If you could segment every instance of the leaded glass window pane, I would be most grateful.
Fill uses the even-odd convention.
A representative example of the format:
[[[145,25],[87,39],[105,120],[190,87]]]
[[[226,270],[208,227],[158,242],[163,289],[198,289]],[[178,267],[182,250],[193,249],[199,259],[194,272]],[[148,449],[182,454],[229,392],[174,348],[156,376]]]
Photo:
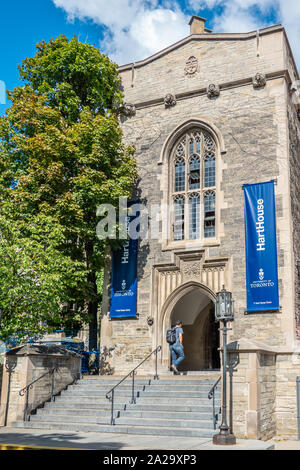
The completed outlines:
[[[179,196],[174,199],[174,240],[183,240],[184,238],[184,203],[185,201],[183,196]]]
[[[173,232],[173,240],[184,240],[186,235],[191,240],[199,239],[203,236],[207,238],[216,236],[216,211],[215,207],[216,203],[215,189],[216,183],[216,143],[212,135],[204,130],[193,128],[180,137],[173,152],[173,186],[174,186],[171,197],[174,209]],[[201,219],[200,216],[200,200],[201,202]],[[185,227],[185,222],[189,225]]]
[[[204,164],[204,187],[210,187],[215,186],[215,157],[213,153],[210,153],[210,154],[206,156]]]
[[[189,166],[189,188],[190,190],[195,189],[199,189],[200,187],[200,159],[198,156],[194,156],[190,159]]]
[[[177,159],[176,163],[175,164],[175,192],[185,191],[185,163],[183,159]]]
[[[209,193],[205,193],[204,202],[204,236],[205,238],[214,237],[215,235],[215,193],[213,192],[207,192]]]
[[[198,239],[200,236],[200,198],[199,194],[194,194],[190,196],[189,201],[189,239]]]

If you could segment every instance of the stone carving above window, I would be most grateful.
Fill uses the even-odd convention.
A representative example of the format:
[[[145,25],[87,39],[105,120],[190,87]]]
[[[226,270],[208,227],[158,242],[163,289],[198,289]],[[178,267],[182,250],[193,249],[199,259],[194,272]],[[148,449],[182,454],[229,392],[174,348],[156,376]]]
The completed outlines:
[[[136,108],[133,104],[129,103],[124,103],[124,105],[119,108],[119,113],[124,116],[129,117],[135,116],[136,112]]]
[[[201,267],[199,261],[197,264],[197,262],[195,263],[184,263],[183,270],[184,275],[189,276],[195,277],[199,277],[201,273]]]
[[[266,77],[265,75],[261,73],[257,73],[253,78],[252,80],[254,89],[255,88],[261,88],[265,86],[266,84]]]
[[[189,76],[193,76],[198,70],[198,61],[196,57],[194,56],[190,56],[188,60],[186,62],[185,68],[184,70],[186,75]]]
[[[210,84],[207,88],[207,94],[208,98],[212,99],[213,98],[218,97],[220,94],[220,87],[218,85],[214,84]]]
[[[176,98],[175,96],[171,94],[167,94],[164,98],[164,101],[165,107],[171,107],[176,105]]]

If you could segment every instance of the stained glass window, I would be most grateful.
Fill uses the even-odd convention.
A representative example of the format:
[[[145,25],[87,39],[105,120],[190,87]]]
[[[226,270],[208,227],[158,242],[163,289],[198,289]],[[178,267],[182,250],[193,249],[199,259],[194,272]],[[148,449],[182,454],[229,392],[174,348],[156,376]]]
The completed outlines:
[[[189,166],[189,189],[196,189],[200,188],[200,159],[198,156],[194,156],[190,159]]]
[[[176,196],[174,200],[174,240],[183,240],[184,238],[184,206],[185,200],[183,196]]]
[[[205,157],[204,166],[204,187],[214,187],[215,185],[215,158],[214,153],[210,153]]]
[[[205,238],[214,237],[215,235],[215,193],[211,191],[205,193],[204,198],[204,236]]]
[[[176,160],[175,167],[175,192],[185,191],[185,164],[184,160],[180,158]]]
[[[189,198],[189,239],[198,239],[200,236],[200,195],[198,194],[192,194]]]
[[[181,137],[173,151],[173,175],[172,203],[174,207],[173,226],[173,241],[185,240],[185,235],[191,240],[199,239],[203,236],[209,238],[216,236],[216,195],[215,191],[216,185],[216,146],[215,141],[211,135],[206,131],[199,129],[193,129]]]

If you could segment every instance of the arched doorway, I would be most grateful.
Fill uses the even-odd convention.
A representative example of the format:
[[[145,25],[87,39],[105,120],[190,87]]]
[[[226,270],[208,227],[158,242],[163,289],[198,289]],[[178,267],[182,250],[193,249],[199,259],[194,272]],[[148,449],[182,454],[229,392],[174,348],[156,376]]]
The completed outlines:
[[[185,358],[179,367],[179,370],[184,371],[211,370],[220,368],[219,339],[218,323],[214,322],[214,303],[211,297],[206,294],[201,288],[194,286],[178,299],[172,309],[170,317],[170,325],[175,325],[178,320],[183,321]]]

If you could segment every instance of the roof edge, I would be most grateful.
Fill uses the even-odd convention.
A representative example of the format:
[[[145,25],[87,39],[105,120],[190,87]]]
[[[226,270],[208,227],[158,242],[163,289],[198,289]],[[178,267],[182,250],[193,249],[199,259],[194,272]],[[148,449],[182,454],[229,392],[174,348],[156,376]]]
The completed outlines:
[[[149,63],[188,43],[195,40],[201,41],[206,40],[210,41],[213,40],[245,40],[257,37],[258,31],[260,36],[280,31],[284,31],[285,33],[285,28],[280,24],[274,25],[261,29],[245,33],[224,33],[196,34],[190,35],[182,39],[145,59],[139,61],[126,64],[119,66],[118,71],[121,72],[134,68],[138,68],[148,64]]]

